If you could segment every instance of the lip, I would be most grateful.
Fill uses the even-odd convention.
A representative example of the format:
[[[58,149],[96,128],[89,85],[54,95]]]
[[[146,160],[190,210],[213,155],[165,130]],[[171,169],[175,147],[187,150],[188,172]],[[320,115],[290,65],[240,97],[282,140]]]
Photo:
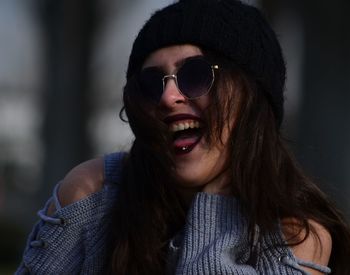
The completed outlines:
[[[178,114],[174,115],[168,116],[163,120],[164,122],[165,123],[169,125],[173,122],[183,120],[195,120],[201,122],[202,122],[202,119],[199,117],[195,115],[191,114]]]
[[[203,124],[203,119],[200,118],[200,117],[193,114],[184,113],[180,113],[180,114],[169,115],[163,119],[163,122],[170,126],[173,123],[179,121],[192,120],[200,122],[200,124]],[[175,155],[179,156],[188,154],[189,153],[193,150],[200,141],[202,138],[203,137],[199,137],[199,139],[194,143],[184,147],[186,149],[178,148],[174,147],[175,153]]]

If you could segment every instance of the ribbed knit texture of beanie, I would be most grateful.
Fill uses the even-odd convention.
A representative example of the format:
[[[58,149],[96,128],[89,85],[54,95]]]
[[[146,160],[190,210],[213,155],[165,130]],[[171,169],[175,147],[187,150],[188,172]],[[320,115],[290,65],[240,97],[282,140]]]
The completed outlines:
[[[280,125],[283,118],[283,108],[286,71],[284,59],[275,33],[257,8],[245,4],[237,0],[181,0],[155,12],[142,28],[134,42],[127,71],[127,79],[139,72],[144,61],[150,53],[163,47],[182,44],[193,44],[203,49],[215,52],[225,57],[239,67],[255,80],[259,88],[267,95],[273,108],[278,125]]]

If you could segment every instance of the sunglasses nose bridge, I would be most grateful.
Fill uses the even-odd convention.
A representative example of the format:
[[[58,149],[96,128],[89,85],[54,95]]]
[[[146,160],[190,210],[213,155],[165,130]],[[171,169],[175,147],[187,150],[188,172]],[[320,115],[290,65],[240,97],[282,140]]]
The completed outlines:
[[[163,85],[163,94],[166,88],[166,86],[168,82],[168,80],[174,80],[176,87],[179,93],[181,94],[181,92],[179,88],[177,79],[177,75],[173,74],[169,75],[165,75],[162,79]]]
[[[170,74],[172,75],[166,75],[162,78],[163,86],[163,92],[164,90],[168,80],[173,79],[178,89],[177,76],[174,74]]]
[[[182,102],[187,99],[186,98],[181,92],[179,89],[177,79],[177,75],[173,74],[169,75],[167,75],[163,76],[162,80],[163,84],[163,92],[160,99],[160,104],[168,105],[172,107],[175,102],[177,103]],[[169,82],[169,80],[173,80],[175,82],[173,83]]]

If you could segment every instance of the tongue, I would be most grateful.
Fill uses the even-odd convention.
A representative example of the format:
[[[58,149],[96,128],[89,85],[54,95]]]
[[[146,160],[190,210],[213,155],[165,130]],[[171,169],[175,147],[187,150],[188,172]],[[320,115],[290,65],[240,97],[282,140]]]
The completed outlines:
[[[183,147],[188,147],[194,144],[198,141],[199,137],[197,136],[194,136],[190,137],[181,137],[176,139],[173,143],[174,147],[182,148]]]
[[[173,142],[173,146],[176,148],[190,147],[191,146],[198,142],[198,141],[200,138],[198,131],[190,130],[186,130],[188,131],[184,131],[178,132]]]

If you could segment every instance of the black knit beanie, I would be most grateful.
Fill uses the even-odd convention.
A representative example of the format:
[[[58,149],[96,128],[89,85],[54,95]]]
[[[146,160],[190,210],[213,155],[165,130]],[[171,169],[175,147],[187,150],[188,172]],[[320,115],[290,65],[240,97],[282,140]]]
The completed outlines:
[[[237,0],[181,0],[155,12],[142,28],[134,42],[127,71],[127,79],[139,72],[147,56],[154,51],[163,47],[182,44],[193,44],[203,49],[212,51],[225,57],[239,67],[255,80],[259,88],[267,95],[273,108],[278,126],[282,123],[283,115],[283,110],[285,78],[286,70],[281,48],[274,32],[257,8],[245,4]]]

